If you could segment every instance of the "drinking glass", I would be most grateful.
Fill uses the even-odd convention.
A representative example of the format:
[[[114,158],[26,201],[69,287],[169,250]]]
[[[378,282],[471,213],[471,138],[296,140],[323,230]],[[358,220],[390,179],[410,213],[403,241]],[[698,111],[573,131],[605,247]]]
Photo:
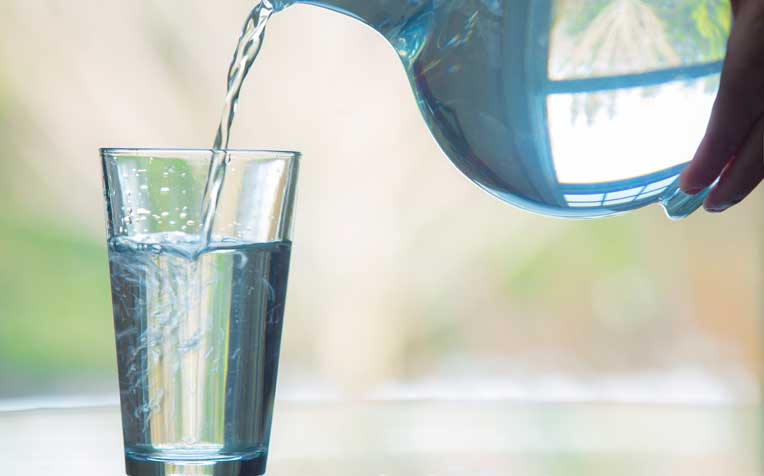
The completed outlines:
[[[299,157],[295,152],[228,150],[226,172],[209,239],[203,231],[203,200],[212,157],[211,150],[102,149],[110,273],[127,474],[134,476],[194,475],[199,476],[258,476],[265,473],[272,416],[290,255],[294,203]]]

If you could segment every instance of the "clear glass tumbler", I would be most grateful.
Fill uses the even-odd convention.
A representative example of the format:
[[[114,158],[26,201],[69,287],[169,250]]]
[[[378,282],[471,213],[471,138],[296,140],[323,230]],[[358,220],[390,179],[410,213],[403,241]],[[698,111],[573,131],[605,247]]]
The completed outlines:
[[[258,476],[265,473],[273,408],[291,245],[292,222],[299,153],[289,152],[230,150],[226,175],[209,241],[202,236],[202,205],[212,152],[207,150],[102,149],[110,270],[127,474],[134,476],[204,475],[215,476]]]

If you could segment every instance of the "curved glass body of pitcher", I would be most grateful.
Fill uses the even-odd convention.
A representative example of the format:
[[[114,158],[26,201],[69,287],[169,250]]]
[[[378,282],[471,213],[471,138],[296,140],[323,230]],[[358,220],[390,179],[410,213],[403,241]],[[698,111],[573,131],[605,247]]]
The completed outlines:
[[[389,40],[403,61],[424,118],[443,151],[464,174],[488,192],[513,205],[545,215],[586,218],[620,213],[660,202],[672,218],[682,218],[698,208],[706,194],[690,197],[678,190],[677,179],[703,135],[715,97],[730,24],[730,0],[701,0],[682,2],[652,0],[276,0],[276,10],[295,3],[312,4],[348,14],[372,26]]]

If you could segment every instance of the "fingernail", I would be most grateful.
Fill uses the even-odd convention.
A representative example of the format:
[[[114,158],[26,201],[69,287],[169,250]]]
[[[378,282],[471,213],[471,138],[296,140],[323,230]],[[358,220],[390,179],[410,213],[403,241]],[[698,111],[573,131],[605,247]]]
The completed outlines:
[[[731,205],[718,205],[720,206],[709,207],[705,210],[709,213],[715,213],[713,214],[721,213],[727,210]]]
[[[742,199],[737,199],[732,201],[725,204],[718,205],[706,208],[707,212],[712,213],[721,213],[736,205],[742,201]]]
[[[703,187],[692,187],[684,190],[683,189],[684,193],[691,195],[696,195],[702,191],[703,189]]]

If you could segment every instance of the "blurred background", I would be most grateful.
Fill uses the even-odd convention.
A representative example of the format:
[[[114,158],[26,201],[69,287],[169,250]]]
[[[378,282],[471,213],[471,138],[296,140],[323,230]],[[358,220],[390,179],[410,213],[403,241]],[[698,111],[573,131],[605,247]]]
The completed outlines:
[[[463,178],[441,153],[422,121],[397,56],[379,35],[347,18],[310,7],[293,7],[273,18],[261,57],[244,89],[232,143],[233,147],[290,149],[304,152],[278,395],[285,399],[340,398],[477,398],[533,400],[698,403],[758,402],[762,359],[762,191],[720,217],[699,212],[680,224],[669,221],[657,206],[618,218],[589,222],[562,221],[529,215],[496,201]],[[211,144],[225,91],[225,71],[250,0],[134,0],[129,2],[0,0],[0,213],[0,399],[117,399],[117,390],[98,148],[104,146],[151,147],[206,147]]]

